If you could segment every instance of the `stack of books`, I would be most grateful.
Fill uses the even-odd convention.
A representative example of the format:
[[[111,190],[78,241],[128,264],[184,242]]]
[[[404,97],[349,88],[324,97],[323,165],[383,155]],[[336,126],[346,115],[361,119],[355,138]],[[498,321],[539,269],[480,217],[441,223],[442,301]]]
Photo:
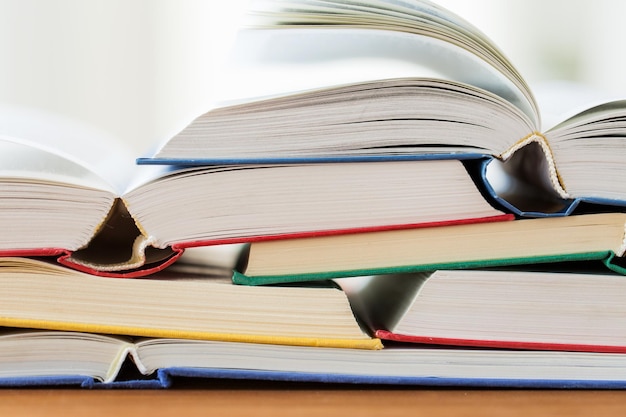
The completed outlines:
[[[167,387],[181,378],[221,378],[379,384],[526,387],[626,387],[626,262],[626,170],[621,162],[626,152],[626,101],[605,102],[573,113],[552,127],[542,128],[538,106],[522,76],[485,35],[449,11],[423,0],[299,1],[258,2],[247,29],[240,31],[224,85],[232,103],[202,113],[155,152],[132,163],[91,134],[53,120],[4,113],[0,141],[0,334],[0,386],[76,384],[84,386]],[[94,146],[98,148],[81,161],[74,155]]]

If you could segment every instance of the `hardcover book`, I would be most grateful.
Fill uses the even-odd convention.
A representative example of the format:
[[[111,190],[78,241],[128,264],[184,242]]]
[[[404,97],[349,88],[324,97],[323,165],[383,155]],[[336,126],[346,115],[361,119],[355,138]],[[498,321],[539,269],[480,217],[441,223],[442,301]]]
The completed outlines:
[[[427,1],[255,1],[247,29],[241,31],[234,46],[230,65],[225,69],[223,103],[199,116],[139,163],[191,164],[224,163],[358,161],[489,156],[492,186],[517,212],[565,213],[582,201],[624,206],[626,199],[626,170],[623,166],[626,102],[615,97],[603,102],[589,101],[584,107],[563,102],[563,118],[542,126],[540,106],[521,74],[492,41],[475,27],[449,11]],[[516,195],[518,191],[530,187],[542,198],[529,201]],[[495,172],[506,172],[510,183],[500,184]]]
[[[0,325],[10,327],[76,331],[150,337],[161,337],[282,344],[347,347],[377,349],[382,347],[378,339],[370,337],[355,318],[345,294],[335,286],[326,284],[306,287],[293,286],[257,288],[233,285],[228,276],[219,271],[211,272],[197,266],[182,267],[178,265],[144,279],[119,279],[99,277],[35,259],[23,258],[0,258]]]
[[[175,386],[182,378],[216,378],[345,384],[379,384],[472,387],[559,388],[626,388],[626,355],[605,353],[426,348],[396,346],[378,350],[346,349],[178,339],[133,339],[85,333],[5,330],[0,337],[0,386],[70,385],[88,387],[113,387],[130,388]],[[119,373],[123,363],[130,358],[129,365],[136,370],[133,378]],[[20,361],[13,360],[19,354]]]
[[[442,270],[412,274],[337,279],[348,296],[354,311],[375,335],[384,340],[408,342],[420,345],[459,346],[504,349],[552,350],[626,353],[626,331],[624,327],[626,284],[623,276],[606,271],[577,269],[573,272],[563,270],[556,272],[548,267],[543,271],[535,265],[526,270],[519,269],[463,270]]]
[[[331,279],[343,277],[425,271],[441,269],[460,269],[572,261],[595,260],[603,263],[610,269],[621,273],[625,272],[623,261],[625,246],[624,230],[626,222],[626,213],[598,213],[497,222],[353,234],[349,235],[312,237],[250,243],[246,256],[232,276],[235,283],[251,285]]]
[[[126,177],[125,186],[114,187],[109,180],[125,168],[114,154],[109,162],[102,151],[104,177],[91,169],[96,167],[33,142],[14,137],[0,137],[0,229],[0,256],[57,256],[61,263],[94,274],[112,276],[142,276],[157,271],[174,262],[186,248],[191,247],[300,236],[327,235],[472,222],[512,220],[512,216],[488,202],[461,161],[453,160],[387,163],[375,162],[359,164],[349,163],[187,167],[178,169],[139,167]]]

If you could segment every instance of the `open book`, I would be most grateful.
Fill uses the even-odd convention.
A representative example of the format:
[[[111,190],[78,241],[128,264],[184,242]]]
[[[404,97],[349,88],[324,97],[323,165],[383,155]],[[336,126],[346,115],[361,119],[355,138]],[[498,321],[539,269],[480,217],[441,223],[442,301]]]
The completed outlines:
[[[55,147],[54,141],[47,147],[29,138],[4,136],[0,140],[0,241],[0,256],[57,255],[61,263],[93,274],[119,276],[138,276],[157,271],[172,263],[189,247],[299,236],[338,234],[369,230],[381,230],[430,225],[505,220],[513,218],[486,201],[462,162],[454,160],[413,162],[409,161],[393,164],[378,163],[292,164],[253,166],[213,166],[172,169],[164,167],[136,167],[121,178],[120,174],[129,168],[116,149],[102,149],[90,159],[101,158],[99,167]],[[24,123],[43,123],[36,118],[24,118]],[[92,138],[79,136],[74,143],[87,142]]]
[[[104,386],[139,387],[170,387],[181,377],[196,378],[224,378],[274,381],[445,386],[564,388],[626,388],[626,354],[503,350],[428,349],[409,347],[392,347],[381,350],[346,349],[229,342],[174,339],[133,339],[85,333],[24,331],[5,329],[0,336],[0,386],[81,385],[85,387]],[[119,371],[125,361],[136,371],[129,376]],[[20,361],[13,360],[18,354]]]
[[[245,263],[241,262],[233,277],[234,282],[249,285],[318,280],[344,277],[426,271],[441,269],[458,269],[589,260],[602,261],[609,269],[625,274],[623,256],[626,250],[625,237],[626,213],[601,213],[557,217],[549,217],[511,221],[361,233],[357,234],[289,239],[280,241],[253,242],[249,245]]]
[[[575,273],[502,269],[498,270],[443,270],[406,275],[347,278],[337,280],[349,297],[355,313],[381,339],[416,343],[422,345],[442,345],[521,349],[626,353],[626,331],[624,327],[626,286],[623,276],[605,272],[579,270]]]
[[[570,109],[564,102],[562,119],[549,126],[542,126],[540,112],[531,90],[514,66],[488,38],[468,22],[425,0],[301,1],[257,1],[251,29],[240,32],[224,84],[224,105],[199,116],[142,163],[176,164],[286,162],[349,160],[357,161],[432,158],[488,157],[484,170],[493,190],[512,210],[532,214],[569,213],[581,200],[614,205],[626,204],[626,171],[622,157],[626,148],[626,100],[614,100]],[[509,180],[496,181],[504,171]]]
[[[118,279],[97,277],[54,264],[28,258],[0,258],[0,326],[77,331],[151,337],[163,337],[299,345],[346,347],[373,349],[381,348],[380,341],[369,336],[356,320],[344,292],[332,285],[253,288],[233,285],[230,281],[230,275],[221,270],[212,271],[196,265],[176,265],[145,279]]]

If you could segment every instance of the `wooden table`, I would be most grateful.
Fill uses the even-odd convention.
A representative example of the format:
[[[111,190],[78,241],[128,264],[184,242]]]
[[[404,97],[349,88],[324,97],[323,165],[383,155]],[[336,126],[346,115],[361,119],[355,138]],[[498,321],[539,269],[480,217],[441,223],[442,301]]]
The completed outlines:
[[[153,416],[166,415],[186,417],[201,416],[225,417],[238,415],[247,416],[295,416],[342,417],[355,416],[364,417],[423,416],[434,417],[448,415],[458,416],[537,416],[541,415],[578,416],[626,416],[626,391],[568,391],[431,389],[340,387],[240,382],[234,383],[216,382],[202,385],[163,390],[91,390],[69,389],[0,389],[0,416],[63,416],[78,415],[91,417],[132,415],[137,416]]]

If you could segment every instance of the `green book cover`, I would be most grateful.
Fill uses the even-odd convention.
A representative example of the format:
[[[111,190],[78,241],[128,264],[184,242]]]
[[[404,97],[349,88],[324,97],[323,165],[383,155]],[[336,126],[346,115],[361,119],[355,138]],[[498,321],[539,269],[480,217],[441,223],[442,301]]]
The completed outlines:
[[[626,267],[616,262],[618,258],[613,251],[598,251],[596,252],[561,254],[557,255],[478,260],[464,262],[414,265],[367,269],[359,269],[339,271],[327,271],[315,273],[256,276],[249,276],[235,269],[232,279],[235,284],[251,286],[316,281],[358,276],[409,273],[447,269],[468,269],[540,264],[570,262],[599,261],[611,270],[626,276]]]

